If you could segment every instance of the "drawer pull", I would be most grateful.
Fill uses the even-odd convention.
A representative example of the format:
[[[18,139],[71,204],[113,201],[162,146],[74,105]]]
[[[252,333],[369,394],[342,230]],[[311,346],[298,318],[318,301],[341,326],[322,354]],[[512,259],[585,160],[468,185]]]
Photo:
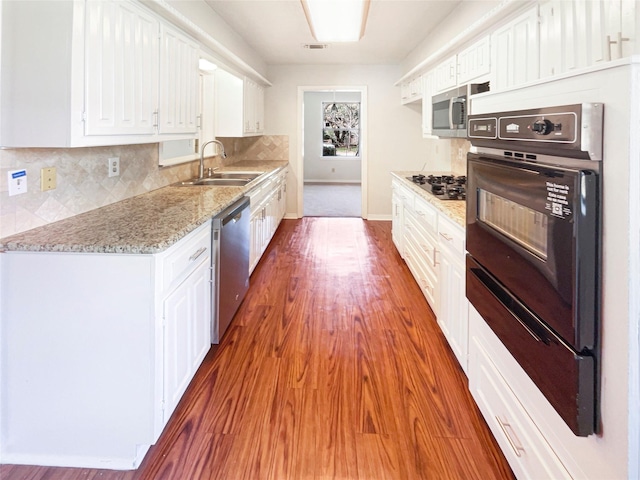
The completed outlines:
[[[453,239],[454,238],[445,233],[439,232],[440,236],[441,236],[447,241],[452,241]]]
[[[203,254],[207,249],[207,247],[202,247],[195,252],[189,257],[189,261],[191,262],[195,260]]]
[[[510,445],[517,457],[521,457],[522,456],[520,452],[524,452],[526,450],[521,446],[520,446],[515,442],[507,431],[507,427],[511,427],[509,423],[503,421],[496,415],[495,418],[508,441]]]

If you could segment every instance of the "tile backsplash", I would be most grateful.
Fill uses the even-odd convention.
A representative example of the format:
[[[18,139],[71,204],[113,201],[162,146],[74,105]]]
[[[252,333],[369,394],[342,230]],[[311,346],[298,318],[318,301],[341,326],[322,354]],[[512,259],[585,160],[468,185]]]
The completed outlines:
[[[451,171],[457,175],[467,175],[467,153],[469,152],[471,145],[469,141],[461,138],[459,139],[451,139]]]
[[[160,188],[197,175],[198,162],[194,161],[170,167],[158,168],[158,143],[152,144],[65,149],[0,149],[0,237],[4,237],[66,218]],[[218,138],[224,143],[228,158],[224,160],[225,167],[241,160],[289,160],[288,136],[263,136],[243,138]],[[8,196],[7,172],[17,169],[26,169],[28,191],[23,194]],[[43,193],[40,187],[40,170],[49,167],[56,167],[57,188]],[[120,157],[120,176],[108,177],[107,162],[110,157]],[[206,167],[221,165],[219,157],[206,158]]]

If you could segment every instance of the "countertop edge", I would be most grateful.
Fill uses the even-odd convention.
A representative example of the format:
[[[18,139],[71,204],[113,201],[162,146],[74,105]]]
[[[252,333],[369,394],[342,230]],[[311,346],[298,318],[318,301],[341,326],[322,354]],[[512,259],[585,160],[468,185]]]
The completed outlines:
[[[434,174],[441,174],[442,172],[403,171],[392,171],[391,175],[404,183],[402,184],[413,192],[416,193],[423,199],[447,216],[452,221],[464,229],[466,228],[466,200],[441,200],[430,194],[405,177],[421,174],[425,175]]]
[[[196,186],[185,186],[169,185],[52,223],[0,239],[0,252],[47,253],[132,254],[156,254],[166,250],[237,200],[261,184],[277,175],[290,164],[286,161],[242,161],[224,168],[220,171],[257,170],[256,162],[263,166],[265,174],[242,187]],[[128,210],[132,211],[132,216],[144,217],[144,206],[155,197],[165,200],[173,195],[182,198],[181,202],[175,206],[181,221],[173,230],[171,226],[166,226],[167,232],[158,233],[152,238],[136,239],[132,233],[131,238],[118,237],[114,242],[107,241],[103,243],[69,239],[64,230],[78,230],[83,222],[96,224],[107,232],[109,219],[107,214],[116,212],[120,219],[125,217]],[[203,204],[208,204],[212,206],[197,214],[198,209],[203,208]],[[149,222],[158,222],[160,218],[145,218]],[[104,213],[106,218],[101,224],[99,218]],[[266,169],[264,164],[274,163]],[[200,205],[192,205],[198,200]],[[203,200],[205,196],[211,197]]]

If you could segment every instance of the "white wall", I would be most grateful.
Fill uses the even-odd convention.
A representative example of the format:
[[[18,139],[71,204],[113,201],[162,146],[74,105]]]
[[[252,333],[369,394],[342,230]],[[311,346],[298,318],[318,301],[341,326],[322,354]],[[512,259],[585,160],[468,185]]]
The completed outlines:
[[[202,0],[167,0],[168,4],[190,20],[216,40],[222,48],[227,50],[230,55],[239,58],[261,75],[265,75],[266,67],[265,63],[252,48],[248,45],[246,41],[241,37],[215,12]]]
[[[440,25],[419,44],[401,63],[401,73],[404,74],[446,45],[457,35],[464,31],[486,14],[502,2],[498,0],[476,0],[471,2],[467,1],[461,2],[456,9],[443,20]],[[527,0],[513,0],[514,6],[519,4],[532,3]],[[460,46],[456,48],[459,50]]]
[[[426,163],[426,170],[450,170],[449,142],[422,138],[421,127],[421,113],[418,109],[400,105],[400,88],[392,86],[400,75],[400,68],[396,66],[372,65],[338,65],[318,66],[308,65],[303,66],[269,66],[267,76],[274,85],[266,90],[265,103],[267,134],[289,135],[291,176],[289,180],[287,212],[302,212],[297,203],[298,189],[302,184],[303,172],[299,171],[297,160],[302,153],[301,135],[298,129],[297,93],[299,86],[309,87],[348,86],[367,86],[368,116],[367,176],[361,180],[367,184],[367,205],[368,219],[391,218],[391,204],[390,171],[419,170]]]
[[[304,182],[313,182],[361,183],[361,157],[322,157],[322,150],[323,140],[322,135],[323,123],[322,102],[351,102],[356,103],[361,101],[361,92],[344,92],[318,91],[318,92],[304,92]]]

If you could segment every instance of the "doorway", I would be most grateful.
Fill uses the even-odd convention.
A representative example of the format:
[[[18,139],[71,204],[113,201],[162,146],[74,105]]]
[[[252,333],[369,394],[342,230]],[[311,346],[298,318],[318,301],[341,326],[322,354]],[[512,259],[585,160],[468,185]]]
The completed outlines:
[[[298,92],[299,122],[298,136],[301,147],[298,159],[299,182],[298,187],[298,217],[307,216],[358,217],[366,218],[366,97],[366,87],[299,87]]]

